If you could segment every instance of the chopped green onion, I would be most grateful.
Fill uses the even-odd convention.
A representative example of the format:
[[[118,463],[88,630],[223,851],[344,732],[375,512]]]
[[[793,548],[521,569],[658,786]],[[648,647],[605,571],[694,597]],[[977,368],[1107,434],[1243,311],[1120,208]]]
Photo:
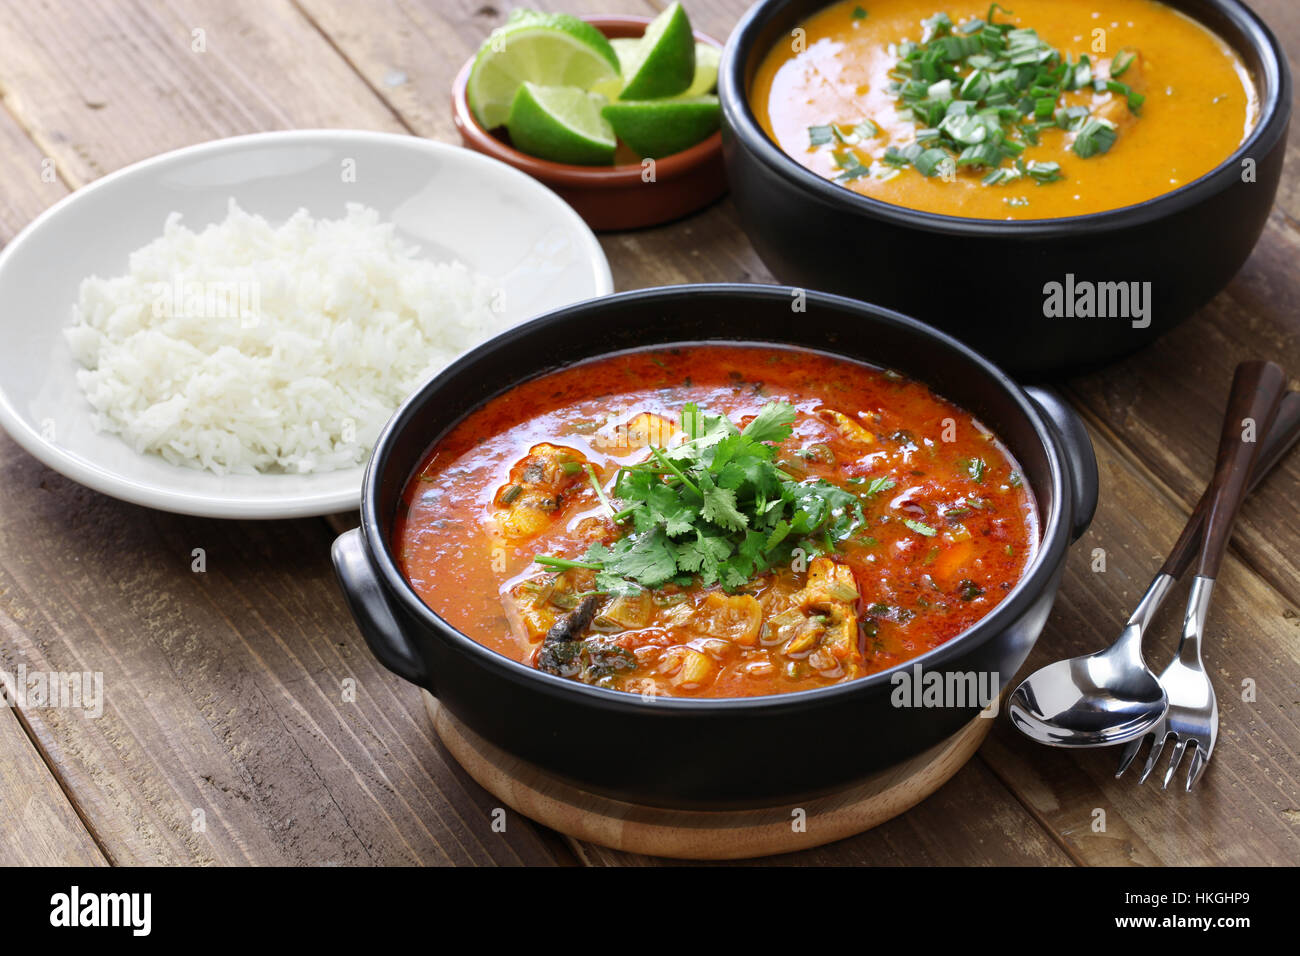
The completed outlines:
[[[1002,167],[993,170],[982,179],[982,184],[987,186],[1006,185],[1017,181],[1024,176],[1018,169],[1006,167]]]
[[[850,149],[835,150],[833,154],[836,165],[840,167],[841,173],[835,177],[837,181],[846,182],[870,174],[870,166],[863,164],[856,152]]]
[[[1072,150],[1082,158],[1087,158],[1107,152],[1115,142],[1117,135],[1115,124],[1102,118],[1091,117],[1082,126],[1072,145]]]
[[[922,20],[923,34],[920,43],[905,41],[897,45],[899,59],[890,71],[891,87],[901,115],[917,125],[913,142],[887,147],[880,159],[893,168],[911,165],[928,178],[958,168],[988,169],[981,181],[986,185],[1006,185],[1027,177],[1042,185],[1066,178],[1059,162],[1021,160],[1027,146],[1038,145],[1043,131],[1058,128],[1076,134],[1070,148],[1082,159],[1108,151],[1118,135],[1114,124],[1091,116],[1086,106],[1061,106],[1061,97],[1069,91],[1092,89],[1124,96],[1131,112],[1138,113],[1145,97],[1115,78],[1130,68],[1137,53],[1124,48],[1109,63],[1109,77],[1099,77],[1087,53],[1074,59],[1049,45],[1034,30],[993,19],[1003,8],[994,3],[985,19],[969,18],[957,28],[943,11]],[[845,181],[861,174],[851,162],[837,178]]]
[[[1052,161],[1030,161],[1026,166],[1025,172],[1040,185],[1057,181],[1063,178],[1059,163]]]
[[[868,118],[864,119],[853,128],[852,133],[860,139],[868,139],[877,137],[880,133],[880,128],[875,122]]]
[[[814,147],[824,145],[833,141],[836,136],[833,125],[826,125],[808,126],[809,142],[810,147]]]
[[[1077,131],[1090,114],[1085,106],[1071,106],[1056,110],[1054,114],[1054,121],[1057,126],[1068,131]]]
[[[942,173],[945,168],[951,170],[953,161],[944,150],[936,148],[929,148],[920,153],[914,161],[916,169],[928,178]]]

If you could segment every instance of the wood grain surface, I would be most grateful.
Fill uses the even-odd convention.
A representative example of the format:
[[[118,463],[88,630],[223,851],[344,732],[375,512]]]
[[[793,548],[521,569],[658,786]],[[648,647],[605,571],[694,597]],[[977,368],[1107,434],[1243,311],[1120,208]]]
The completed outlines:
[[[87,491],[45,468],[0,434],[0,668],[102,673],[104,714],[22,706],[0,714],[0,863],[641,865],[660,862],[561,837],[504,808],[465,773],[436,739],[416,688],[389,674],[372,658],[352,623],[328,568],[328,543],[353,517],[266,523],[208,521],[149,511]],[[219,137],[282,128],[331,127],[398,131],[456,143],[447,95],[453,74],[509,9],[501,0],[256,0],[29,4],[3,0],[0,30],[0,241],[6,241],[58,198],[112,170],[166,150]],[[1300,455],[1292,455],[1245,506],[1211,614],[1205,657],[1219,692],[1223,728],[1212,765],[1192,798],[1113,778],[1114,753],[1059,753],[1030,744],[1001,720],[977,755],[947,785],[910,811],[858,837],[764,862],[834,864],[1218,865],[1300,864]],[[1102,468],[1101,506],[1092,528],[1072,552],[1058,603],[1027,669],[1110,641],[1177,535],[1211,470],[1220,416],[1235,362],[1262,355],[1300,374],[1300,131],[1293,126],[1282,188],[1260,245],[1227,290],[1181,327],[1140,353],[1063,386],[1089,424]],[[725,199],[694,217],[659,229],[601,236],[619,289],[699,281],[771,281]],[[687,3],[697,29],[724,38],[747,4],[741,0]],[[1290,0],[1253,3],[1292,54],[1300,50],[1300,9]],[[654,14],[661,5],[642,0],[547,1],[572,12]],[[1176,612],[1158,627],[1156,659],[1176,643]],[[194,548],[205,549],[206,571],[192,570]]]

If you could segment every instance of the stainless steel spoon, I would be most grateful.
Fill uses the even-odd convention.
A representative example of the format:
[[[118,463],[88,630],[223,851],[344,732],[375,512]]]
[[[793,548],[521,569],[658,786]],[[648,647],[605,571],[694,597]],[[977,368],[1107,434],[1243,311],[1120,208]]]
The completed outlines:
[[[1163,717],[1167,702],[1161,684],[1142,659],[1141,646],[1145,630],[1175,584],[1197,556],[1213,497],[1207,488],[1166,561],[1113,644],[1102,651],[1047,665],[1022,681],[1009,698],[1007,708],[1011,723],[1033,740],[1056,747],[1098,747],[1128,742],[1144,735]],[[1300,438],[1300,392],[1287,392],[1261,443],[1249,479],[1250,492]],[[1230,396],[1229,409],[1238,407]]]

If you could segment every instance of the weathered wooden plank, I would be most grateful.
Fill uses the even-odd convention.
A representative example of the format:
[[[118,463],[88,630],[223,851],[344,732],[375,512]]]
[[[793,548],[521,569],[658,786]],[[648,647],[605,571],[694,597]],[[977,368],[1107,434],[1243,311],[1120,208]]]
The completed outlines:
[[[51,771],[22,726],[19,702],[11,709],[0,701],[0,819],[5,820],[5,839],[0,842],[0,865],[105,865],[107,861]],[[67,191],[54,166],[7,115],[0,114],[0,152],[7,164],[6,184],[0,190],[0,237],[7,239],[46,207],[64,196]],[[20,657],[0,664],[8,679],[16,682],[18,661],[35,671],[34,663]],[[4,591],[0,588],[0,619],[5,614]]]
[[[1185,505],[1196,502],[1212,472],[1224,408],[1235,365],[1246,358],[1271,358],[1290,372],[1293,386],[1300,381],[1300,317],[1292,304],[1300,301],[1300,274],[1293,265],[1300,254],[1300,233],[1275,214],[1254,254],[1227,290],[1186,323],[1139,353],[1102,370],[1073,380],[1069,385],[1089,414],[1169,486]],[[1294,602],[1300,600],[1300,453],[1292,453],[1244,505],[1234,541],[1239,553],[1255,570]],[[1173,537],[1161,544],[1162,551],[1173,544]]]
[[[72,185],[77,186],[138,159],[197,142],[241,133],[297,127],[357,127],[396,131],[403,129],[387,108],[288,0],[239,0],[230,4],[186,0],[165,4],[138,2],[81,5],[5,3],[0,41],[0,84],[6,104],[43,151],[54,157]]]
[[[106,860],[50,770],[25,733],[15,712],[0,703],[0,819],[4,820],[4,839],[0,841],[0,866],[104,866]]]

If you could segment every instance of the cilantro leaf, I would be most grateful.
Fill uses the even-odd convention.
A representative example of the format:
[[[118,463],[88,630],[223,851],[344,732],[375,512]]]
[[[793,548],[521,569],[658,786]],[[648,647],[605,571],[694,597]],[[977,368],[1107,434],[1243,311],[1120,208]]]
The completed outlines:
[[[863,493],[868,496],[872,496],[889,490],[895,487],[896,483],[893,479],[887,478],[875,478],[870,480]]]
[[[643,535],[621,539],[618,545],[628,542],[629,546],[622,548],[614,547],[615,557],[612,563],[606,565],[606,570],[633,580],[646,587],[653,587],[665,583],[677,573],[677,564],[663,529],[658,527]]]
[[[924,536],[932,537],[938,533],[935,529],[917,520],[907,518],[902,520],[906,526],[912,530]]]
[[[796,414],[794,407],[784,402],[772,402],[765,406],[753,420],[743,430],[742,435],[754,442],[768,442],[779,443],[789,438],[792,432]]]
[[[706,471],[699,478],[700,488],[705,498],[701,514],[705,519],[730,530],[742,530],[750,524],[748,518],[738,510],[736,492],[729,488],[717,487]]]

